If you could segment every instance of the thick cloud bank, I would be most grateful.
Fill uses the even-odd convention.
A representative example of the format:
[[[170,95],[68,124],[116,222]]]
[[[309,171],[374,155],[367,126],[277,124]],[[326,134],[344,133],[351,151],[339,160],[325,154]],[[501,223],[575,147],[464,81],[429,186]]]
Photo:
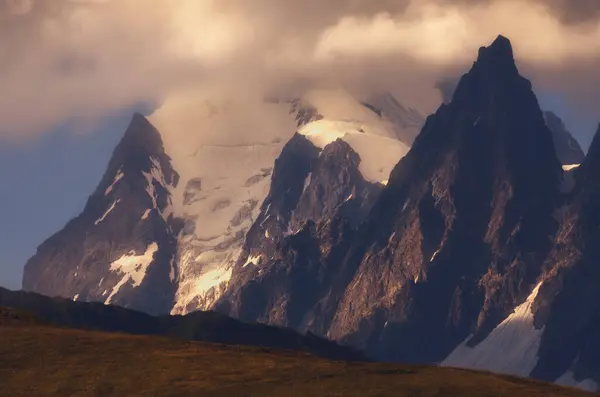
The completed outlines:
[[[255,92],[304,78],[350,82],[362,89],[389,88],[404,102],[430,112],[442,100],[435,84],[463,72],[475,58],[477,49],[501,33],[511,39],[522,70],[538,88],[559,93],[584,114],[600,118],[600,93],[598,81],[600,50],[600,2],[593,0],[480,0],[327,0],[10,0],[0,1],[0,139],[29,138],[65,121],[91,122],[111,112],[141,101],[161,101],[180,87],[198,87],[205,92],[235,91]]]

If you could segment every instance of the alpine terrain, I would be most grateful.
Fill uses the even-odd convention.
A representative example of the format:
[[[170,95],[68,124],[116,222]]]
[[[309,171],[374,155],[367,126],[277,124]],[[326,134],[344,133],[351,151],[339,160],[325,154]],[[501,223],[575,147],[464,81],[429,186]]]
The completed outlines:
[[[23,289],[80,301],[96,301],[157,314],[183,314],[197,310],[215,310],[246,322],[260,322],[312,333],[361,350],[374,359],[487,370],[596,390],[600,387],[600,291],[600,272],[593,266],[599,260],[600,190],[593,181],[600,170],[600,139],[597,135],[586,157],[557,115],[541,110],[530,82],[519,74],[509,40],[501,35],[489,46],[481,48],[471,69],[455,84],[444,84],[444,103],[426,120],[385,92],[364,97],[339,89],[312,89],[292,97],[278,96],[257,103],[240,119],[239,103],[234,100],[200,102],[193,96],[166,103],[147,119],[136,114],[109,162],[109,168],[81,214],[41,245],[25,267]]]

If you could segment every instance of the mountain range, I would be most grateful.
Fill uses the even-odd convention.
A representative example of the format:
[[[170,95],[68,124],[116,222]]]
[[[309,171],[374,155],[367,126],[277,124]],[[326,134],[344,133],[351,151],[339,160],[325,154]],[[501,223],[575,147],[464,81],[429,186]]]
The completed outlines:
[[[519,74],[509,40],[500,35],[490,46],[481,48],[470,70],[462,76],[438,110],[425,119],[416,110],[405,107],[385,92],[363,98],[340,89],[311,89],[292,99],[273,97],[257,105],[258,118],[273,128],[248,129],[234,139],[219,130],[231,120],[236,104],[207,102],[197,108],[197,124],[167,124],[161,114],[173,109],[161,108],[148,118],[136,113],[109,162],[107,170],[81,214],[42,244],[24,268],[24,290],[74,300],[116,305],[156,315],[180,314],[210,309],[246,322],[259,322],[311,333],[362,350],[377,360],[435,364],[485,370],[530,377],[591,390],[600,389],[600,321],[596,239],[600,222],[600,190],[593,179],[600,170],[600,137],[596,136],[586,156],[556,114],[541,110],[530,82]]]

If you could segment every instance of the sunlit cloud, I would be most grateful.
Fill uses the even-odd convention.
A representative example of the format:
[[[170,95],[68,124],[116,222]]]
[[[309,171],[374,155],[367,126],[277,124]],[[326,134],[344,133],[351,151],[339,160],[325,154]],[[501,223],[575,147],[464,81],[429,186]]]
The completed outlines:
[[[233,95],[269,89],[304,78],[326,80],[339,79],[355,83],[363,88],[390,89],[404,102],[422,107],[425,112],[432,111],[442,99],[434,86],[438,81],[464,72],[476,56],[478,48],[502,34],[512,39],[520,69],[541,89],[557,92],[588,115],[600,118],[600,94],[597,69],[600,65],[600,28],[597,3],[530,0],[464,1],[434,0],[393,1],[389,0],[308,0],[301,2],[289,0],[0,0],[0,86],[4,89],[0,99],[0,139],[27,139],[66,121],[76,119],[93,122],[110,113],[142,101],[162,102],[174,96],[183,87],[216,95],[220,91]]]

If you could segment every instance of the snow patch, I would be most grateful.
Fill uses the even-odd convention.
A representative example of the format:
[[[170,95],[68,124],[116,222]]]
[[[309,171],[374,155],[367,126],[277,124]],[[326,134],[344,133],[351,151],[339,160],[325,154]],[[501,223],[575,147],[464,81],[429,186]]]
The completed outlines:
[[[563,193],[569,193],[575,187],[575,183],[574,174],[572,171],[576,169],[581,164],[572,164],[570,165],[563,165],[562,167],[564,172],[563,173],[561,183],[558,189]]]
[[[401,211],[403,211],[401,212],[405,211],[409,204],[409,199],[407,199],[404,203]]]
[[[121,288],[121,287],[131,280],[133,287],[138,287],[143,281],[146,275],[147,268],[152,262],[154,254],[158,251],[158,243],[151,243],[142,255],[124,255],[115,261],[110,266],[110,271],[119,273],[123,275],[121,279],[113,288],[110,294],[104,303],[109,305],[114,296]]]
[[[307,176],[304,181],[303,189],[303,193],[305,192],[307,188],[310,185],[312,173],[311,171]]]
[[[226,287],[231,278],[232,272],[231,268],[225,268],[217,266],[202,272],[197,276],[188,278],[179,284],[177,300],[175,305],[171,311],[171,315],[178,314],[183,314],[189,312],[188,305],[198,298],[207,301],[200,307],[208,307],[218,299],[222,292],[220,286]]]
[[[580,164],[572,164],[568,165],[563,165],[562,167],[564,171],[569,171],[576,168],[580,166]]]
[[[113,181],[109,187],[105,190],[105,196],[109,194],[113,189],[116,183],[117,183],[123,178],[124,174],[121,169],[120,167]]]
[[[97,225],[105,219],[108,215],[115,207],[118,202],[120,202],[120,199],[116,199],[118,200],[115,200],[105,213],[98,219],[94,222],[94,225]]]
[[[364,178],[371,182],[377,182],[388,179],[390,172],[400,159],[408,153],[410,147],[395,139],[389,138],[379,131],[377,126],[345,121],[336,121],[321,119],[307,124],[300,129],[299,133],[303,135],[317,147],[321,149],[338,139],[341,139],[350,145],[354,151],[358,153],[361,159],[359,169]]]
[[[437,249],[432,255],[430,259],[430,262],[432,262],[436,257],[440,251],[441,249],[441,247]]]
[[[171,214],[173,214],[173,207],[171,203],[171,197],[169,188],[170,186],[165,180],[163,171],[158,160],[153,157],[150,157],[152,164],[150,172],[141,171],[147,181],[146,191],[152,202],[152,208],[147,210],[148,214],[146,213],[142,216],[142,220],[146,219],[144,216],[145,214],[146,218],[151,210],[156,209],[166,222]],[[157,200],[157,192],[154,184],[154,180],[169,192],[167,199],[168,200],[167,204],[163,210],[158,207]]]
[[[170,267],[169,278],[171,283],[173,283],[175,280],[175,258],[171,258],[170,263]]]
[[[535,329],[533,323],[533,314],[531,310],[531,306],[535,299],[542,283],[539,283],[534,289],[525,302],[517,307],[514,312],[493,330],[484,340],[474,347],[467,346],[468,338],[453,351],[440,365],[444,366],[483,370],[518,376],[527,377],[537,364],[538,358],[538,352],[543,332],[543,328],[539,330]]]
[[[261,260],[261,255],[254,256],[250,255],[245,263],[242,267],[244,268],[249,265],[251,264],[256,266],[260,264]]]
[[[600,385],[591,379],[586,379],[579,381],[575,379],[573,371],[568,370],[561,376],[555,380],[555,384],[556,383],[563,386],[568,386],[578,388],[584,390],[593,392],[600,391]]]

